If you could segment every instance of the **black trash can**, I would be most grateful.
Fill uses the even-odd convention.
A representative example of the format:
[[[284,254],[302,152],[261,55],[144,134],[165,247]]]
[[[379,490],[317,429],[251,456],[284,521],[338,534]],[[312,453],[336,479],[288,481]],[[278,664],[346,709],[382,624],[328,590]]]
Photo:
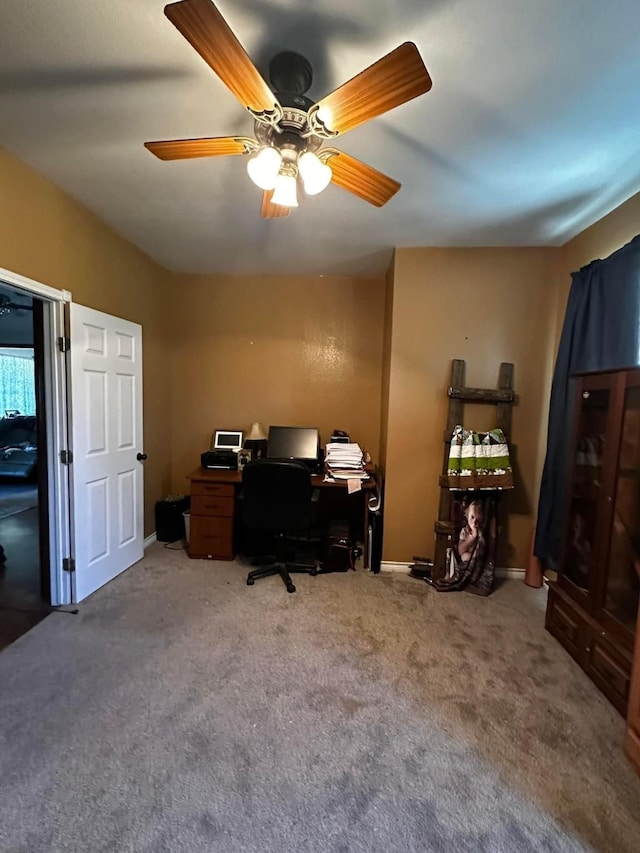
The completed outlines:
[[[156,534],[157,540],[163,542],[173,542],[185,538],[185,527],[183,513],[190,508],[190,496],[169,496],[163,500],[156,502],[155,508]]]

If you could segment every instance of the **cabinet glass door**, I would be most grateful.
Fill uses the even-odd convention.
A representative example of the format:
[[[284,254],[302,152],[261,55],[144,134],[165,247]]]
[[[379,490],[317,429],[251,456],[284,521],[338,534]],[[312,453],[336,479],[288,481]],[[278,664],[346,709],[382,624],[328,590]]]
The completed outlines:
[[[625,394],[619,460],[614,496],[614,502],[609,551],[605,564],[607,568],[603,606],[605,611],[631,632],[635,630],[640,588],[640,387],[627,387]]]
[[[603,460],[607,422],[611,393],[608,388],[587,388],[582,385],[572,472],[570,483],[569,510],[563,565],[563,574],[579,588],[587,592],[593,587],[593,558],[598,506],[602,490]]]

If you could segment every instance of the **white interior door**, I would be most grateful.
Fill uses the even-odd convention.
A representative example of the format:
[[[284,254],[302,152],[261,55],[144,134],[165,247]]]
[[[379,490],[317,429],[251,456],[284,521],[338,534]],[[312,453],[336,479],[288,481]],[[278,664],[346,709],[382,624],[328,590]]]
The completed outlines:
[[[75,570],[72,575],[72,595],[75,602],[80,601],[143,557],[143,463],[136,456],[143,451],[142,398],[142,326],[76,304],[70,303],[70,350],[72,535]]]

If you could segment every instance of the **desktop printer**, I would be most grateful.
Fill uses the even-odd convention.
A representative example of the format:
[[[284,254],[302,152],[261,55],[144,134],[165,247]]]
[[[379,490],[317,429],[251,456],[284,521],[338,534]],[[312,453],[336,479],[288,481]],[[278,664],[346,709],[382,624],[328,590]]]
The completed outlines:
[[[226,469],[233,470],[237,469],[237,464],[238,456],[237,452],[224,450],[209,450],[201,454],[201,467],[207,469]]]
[[[207,469],[219,469],[236,470],[238,466],[238,451],[241,449],[243,440],[243,432],[238,430],[216,430],[211,443],[211,449],[201,454],[201,467]]]

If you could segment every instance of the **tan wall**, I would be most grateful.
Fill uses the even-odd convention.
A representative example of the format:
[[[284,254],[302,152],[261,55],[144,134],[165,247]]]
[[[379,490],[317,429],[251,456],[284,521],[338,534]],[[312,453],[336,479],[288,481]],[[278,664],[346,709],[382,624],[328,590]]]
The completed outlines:
[[[505,496],[505,509],[510,517],[499,558],[501,566],[524,567],[528,558],[530,537],[537,502],[538,438],[547,418],[549,343],[554,333],[554,283],[552,265],[557,249],[520,248],[454,249],[396,249],[395,262],[386,483],[384,561],[407,562],[416,554],[433,555],[433,525],[437,515],[443,447],[442,437],[447,415],[447,392],[452,358],[466,360],[468,386],[496,388],[500,362],[515,363],[515,386],[519,399],[513,411],[513,447],[517,488]],[[467,407],[466,427],[482,429],[494,426],[495,407]]]
[[[393,259],[386,276],[385,283],[384,329],[383,342],[381,388],[380,435],[380,447],[378,457],[378,462],[381,473],[384,475],[386,467],[389,415],[389,399],[391,368],[393,305],[395,260]]]
[[[213,429],[219,426],[247,427],[254,421],[319,425],[325,441],[333,427],[347,429],[387,465],[384,560],[407,561],[416,553],[432,553],[449,372],[452,358],[465,358],[469,385],[494,387],[500,361],[514,361],[519,404],[513,412],[518,488],[506,498],[511,520],[504,560],[510,565],[525,566],[544,452],[550,378],[572,270],[616,250],[640,231],[640,193],[560,249],[399,249],[387,279],[173,276],[147,258],[82,207],[15,158],[0,150],[0,177],[5,215],[0,226],[0,266],[58,288],[70,290],[76,302],[141,323],[144,328],[145,449],[150,456],[145,469],[145,535],[154,530],[153,505],[166,491],[186,488],[184,475],[196,465]],[[492,425],[486,411],[469,412],[477,428]]]
[[[379,445],[380,395],[385,286],[384,279],[204,276],[176,276],[171,305],[172,377],[172,483],[174,490],[186,488],[185,476],[198,465],[201,452],[207,448],[214,428],[239,428],[247,430],[253,421],[260,421],[266,429],[270,425],[318,426],[324,444],[334,428],[344,429],[375,456]]]
[[[71,290],[75,302],[139,323],[143,325],[144,374],[144,429],[145,449],[149,458],[145,465],[145,536],[155,531],[154,503],[167,492],[169,484],[170,402],[168,376],[170,360],[166,345],[166,304],[170,275],[115,233],[80,205],[9,154],[0,150],[0,183],[4,216],[0,219],[0,266],[58,289]]]

